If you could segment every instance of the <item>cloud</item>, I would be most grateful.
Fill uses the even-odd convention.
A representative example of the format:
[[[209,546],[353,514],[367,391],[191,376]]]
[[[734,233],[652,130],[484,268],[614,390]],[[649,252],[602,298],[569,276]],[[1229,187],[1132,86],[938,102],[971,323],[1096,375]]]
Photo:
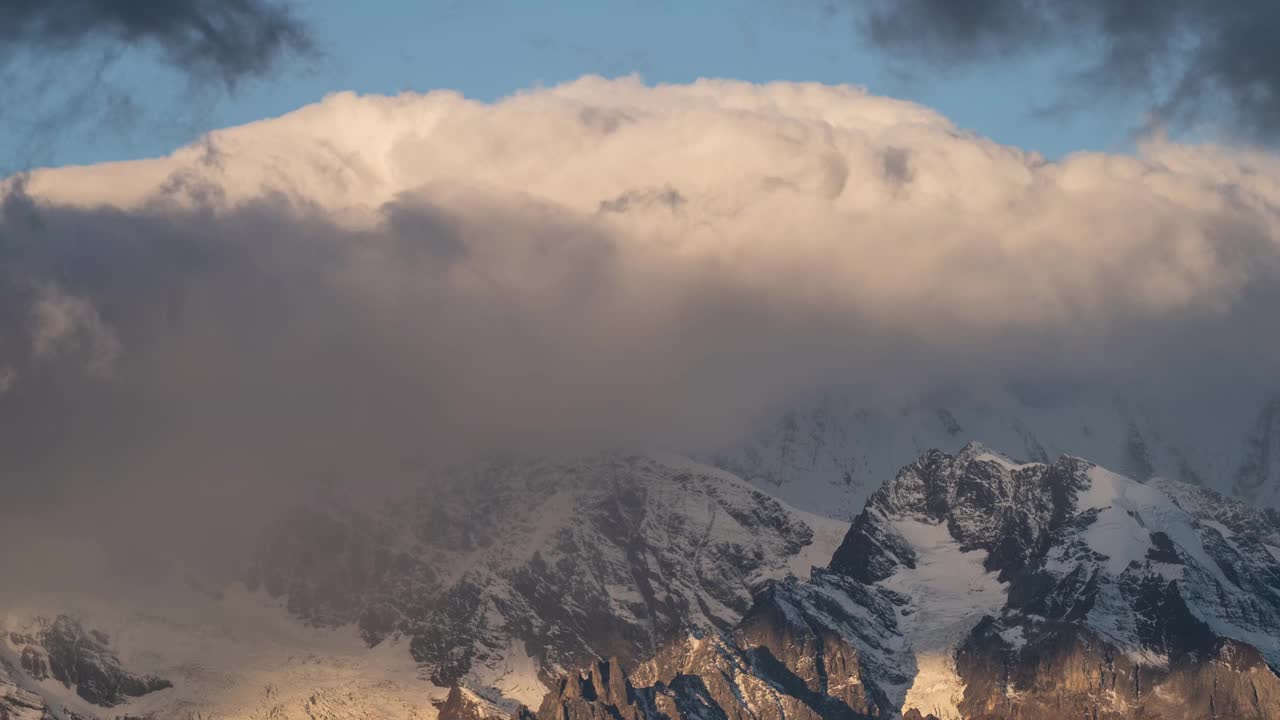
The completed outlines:
[[[90,45],[117,46],[150,46],[157,50],[164,62],[194,77],[213,78],[232,88],[243,79],[267,74],[285,57],[312,52],[314,48],[310,33],[289,3],[278,0],[177,0],[157,3],[122,0],[93,1],[77,0],[0,0],[0,62],[21,51],[42,54],[67,53]]]
[[[1023,56],[1063,51],[1070,64],[1071,88],[1063,98],[1064,105],[1078,107],[1131,99],[1136,92],[1149,103],[1153,123],[1184,126],[1202,122],[1224,122],[1253,139],[1275,140],[1280,130],[1280,52],[1272,40],[1280,30],[1280,7],[1265,0],[1252,0],[1224,4],[1201,0],[1172,0],[1147,4],[1090,0],[1063,3],[1046,0],[983,0],[970,3],[941,0],[874,1],[830,4],[834,7],[850,6],[866,39],[905,63],[931,62],[935,67],[953,67],[959,64],[1004,61]]]
[[[84,355],[86,372],[100,376],[109,376],[113,365],[120,351],[119,343],[112,329],[102,322],[95,308],[83,299],[65,294],[56,285],[44,284],[38,288],[31,310],[34,327],[32,337],[32,354],[37,361],[68,353],[80,353]]]
[[[0,160],[0,169],[24,169],[57,160],[60,151],[74,135],[89,143],[108,135],[117,143],[134,139],[130,132],[144,127],[151,135],[172,134],[176,144],[207,130],[207,119],[217,98],[249,81],[269,77],[294,61],[316,58],[319,53],[310,29],[290,0],[179,0],[160,2],[129,0],[0,0],[0,123],[13,145]]]
[[[714,448],[763,413],[815,388],[860,385],[890,396],[919,396],[939,387],[1008,377],[1264,387],[1277,377],[1280,339],[1265,332],[1280,286],[1280,160],[1262,152],[1154,140],[1135,155],[1076,154],[1055,162],[963,132],[929,109],[844,87],[706,81],[648,88],[637,79],[586,79],[484,105],[448,92],[390,97],[340,94],[281,118],[217,132],[168,158],[33,172],[16,184],[0,218],[1,286],[26,290],[0,313],[0,366],[13,368],[19,381],[0,398],[0,443],[7,513],[32,513],[56,506],[63,526],[137,538],[136,547],[186,533],[226,539],[275,498],[303,492],[333,474],[373,487],[411,456],[438,460],[494,449],[578,452],[608,445]],[[84,372],[98,357],[110,378]]]

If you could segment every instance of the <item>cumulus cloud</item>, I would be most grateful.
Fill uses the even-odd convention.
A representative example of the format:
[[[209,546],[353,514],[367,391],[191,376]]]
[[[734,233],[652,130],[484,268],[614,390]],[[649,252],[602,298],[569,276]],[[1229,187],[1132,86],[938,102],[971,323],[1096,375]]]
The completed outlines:
[[[188,533],[202,521],[225,537],[225,515],[210,510],[298,491],[295,479],[338,474],[371,484],[407,459],[500,449],[576,451],[617,444],[690,449],[715,446],[764,412],[816,387],[861,385],[893,396],[997,377],[1056,376],[1126,382],[1161,376],[1265,385],[1277,378],[1278,339],[1265,329],[1280,285],[1280,161],[1265,153],[1152,141],[1133,156],[1078,154],[1056,162],[964,132],[929,109],[844,87],[704,81],[685,86],[647,87],[637,79],[586,79],[484,105],[448,92],[392,97],[334,96],[284,117],[218,132],[169,158],[31,173],[0,216],[0,245],[11,286],[58,289],[0,321],[0,367],[15,367],[20,381],[0,399],[0,455],[9,466],[6,509],[35,508],[75,498],[89,528],[114,520],[140,532],[127,507],[196,506],[199,513],[165,512]],[[44,337],[45,356],[72,341],[81,358],[109,358],[110,379],[14,355],[23,338]]]
[[[905,62],[932,61],[937,68],[972,62],[1004,61],[1027,55],[1066,51],[1074,87],[1063,100],[1067,106],[1094,105],[1140,94],[1150,103],[1153,123],[1185,125],[1205,121],[1226,122],[1254,139],[1275,140],[1280,132],[1280,52],[1272,40],[1280,30],[1280,7],[1266,0],[1219,3],[1208,0],[1171,0],[1143,3],[1090,0],[1057,3],[1051,0],[984,0],[964,3],[945,0],[864,0],[829,3],[832,7],[851,6],[867,39]]]

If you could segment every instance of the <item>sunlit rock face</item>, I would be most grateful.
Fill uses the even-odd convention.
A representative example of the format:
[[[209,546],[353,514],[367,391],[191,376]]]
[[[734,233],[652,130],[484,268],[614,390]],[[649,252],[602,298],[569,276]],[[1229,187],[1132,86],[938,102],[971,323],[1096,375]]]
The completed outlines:
[[[825,570],[815,570],[809,582],[785,581],[764,590],[738,627],[673,644],[630,672],[634,701],[624,707],[636,717],[897,717],[1054,719],[1064,717],[1130,718],[1275,717],[1280,710],[1280,525],[1272,515],[1192,485],[1159,479],[1143,484],[1071,456],[1049,463],[1020,463],[973,443],[955,455],[932,451],[906,467],[872,496]],[[566,697],[563,686],[549,696],[538,717],[549,718],[562,707],[597,708],[607,701]]]

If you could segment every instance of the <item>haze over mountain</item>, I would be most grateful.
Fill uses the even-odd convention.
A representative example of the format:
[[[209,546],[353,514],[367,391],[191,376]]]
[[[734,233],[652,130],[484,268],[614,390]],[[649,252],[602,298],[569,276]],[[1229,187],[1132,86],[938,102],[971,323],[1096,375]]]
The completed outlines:
[[[689,701],[730,714],[729,685],[789,716],[887,717],[912,708],[977,717],[1017,700],[1030,718],[1052,706],[1048,675],[996,677],[1006,650],[1106,667],[1114,687],[1134,687],[1132,698],[1089,685],[1068,706],[1120,713],[1178,705],[1142,699],[1150,682],[1197,708],[1202,699],[1271,712],[1276,663],[1273,513],[1280,500],[1279,338],[1271,310],[1280,295],[1280,164],[1267,150],[1149,138],[1133,155],[1081,153],[1054,161],[968,133],[928,108],[846,86],[704,80],[686,86],[590,77],[484,104],[447,91],[390,97],[337,94],[283,117],[218,131],[166,158],[31,171],[5,180],[0,215],[0,602],[6,610],[0,706],[11,717],[431,717],[440,712],[506,714],[521,705],[600,712],[601,687],[629,674],[607,705],[693,717]],[[1205,691],[1205,657],[1229,664],[1231,692]],[[591,697],[571,679],[599,656],[618,660],[595,671]],[[827,649],[839,647],[848,682],[833,685]],[[932,490],[903,501],[912,471]],[[957,605],[956,576],[978,604]],[[940,563],[971,575],[928,575]],[[1093,461],[1130,479],[1092,473]]]
[[[1270,718],[1279,710],[1280,516],[1175,480],[1136,481],[1068,456],[1049,464],[1017,462],[974,443],[954,455],[931,450],[881,486],[851,526],[794,510],[725,473],[677,457],[611,456],[573,464],[489,463],[441,480],[409,473],[401,493],[382,506],[340,496],[315,500],[273,523],[240,581],[218,591],[189,578],[187,587],[151,585],[126,605],[104,592],[75,598],[29,595],[24,605],[10,602],[0,643],[0,712],[11,718],[478,718],[561,717],[732,718],[1058,717]]]
[[[673,3],[299,3],[292,0],[0,0],[0,720],[990,720],[1280,719],[1280,238],[1280,10],[1264,0],[1052,3],[1043,0]]]
[[[444,92],[391,98],[338,95],[285,117],[215,133],[168,158],[30,173],[10,181],[4,207],[3,460],[31,480],[11,489],[6,508],[19,515],[69,496],[97,517],[137,507],[139,497],[172,500],[176,517],[195,494],[196,520],[220,513],[242,518],[246,496],[290,495],[318,475],[370,478],[408,458],[507,448],[573,452],[617,445],[715,453],[758,423],[832,389],[855,394],[853,406],[891,415],[923,403],[974,423],[946,394],[968,395],[958,405],[1122,404],[1120,418],[1064,420],[1043,430],[1015,411],[996,424],[1023,423],[1043,447],[1112,458],[1132,420],[1157,457],[1167,436],[1204,482],[1230,490],[1274,385],[1277,353],[1268,310],[1277,290],[1276,159],[1263,152],[1152,141],[1137,156],[1077,155],[1054,162],[965,133],[926,108],[844,87],[704,81],[694,85],[647,87],[635,79],[588,79],[487,105]],[[874,474],[890,472],[932,443],[903,444]],[[1090,424],[1107,424],[1096,443],[1076,441]]]

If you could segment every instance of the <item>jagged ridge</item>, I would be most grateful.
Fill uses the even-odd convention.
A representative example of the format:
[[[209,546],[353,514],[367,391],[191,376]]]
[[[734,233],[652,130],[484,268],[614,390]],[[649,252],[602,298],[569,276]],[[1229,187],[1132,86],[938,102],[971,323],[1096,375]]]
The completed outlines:
[[[635,670],[639,696],[670,697],[665,710],[634,702],[627,717],[892,717],[911,710],[941,718],[1135,718],[1280,718],[1280,550],[1277,518],[1198,487],[1164,479],[1142,484],[1069,456],[1052,463],[1018,463],[975,444],[953,456],[933,450],[908,466],[873,496],[834,555],[829,570],[815,571],[810,582],[780,582],[758,595],[754,606],[734,631],[672,646]],[[563,687],[546,700],[537,716],[594,717],[585,698],[566,696]],[[959,607],[956,599],[975,599],[969,607]]]

